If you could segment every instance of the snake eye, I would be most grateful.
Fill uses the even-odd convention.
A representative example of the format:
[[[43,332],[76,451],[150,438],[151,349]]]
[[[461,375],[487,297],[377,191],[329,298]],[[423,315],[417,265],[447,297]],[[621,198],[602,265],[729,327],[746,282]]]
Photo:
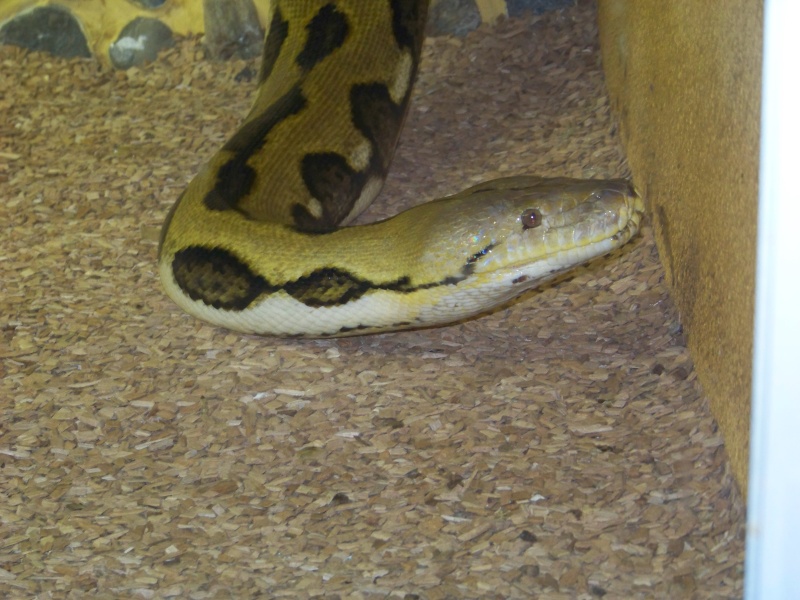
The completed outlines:
[[[537,209],[526,209],[522,214],[520,218],[523,228],[523,230],[539,227],[542,223],[542,217],[541,212]]]

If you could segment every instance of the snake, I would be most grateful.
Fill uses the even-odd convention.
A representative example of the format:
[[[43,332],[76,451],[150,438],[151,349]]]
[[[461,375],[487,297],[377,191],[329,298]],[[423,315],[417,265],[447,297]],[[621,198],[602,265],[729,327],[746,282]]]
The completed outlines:
[[[421,203],[390,218],[366,224],[350,224],[377,196],[386,178],[406,115],[420,59],[429,0],[272,0],[265,18],[266,31],[255,100],[235,134],[202,166],[170,210],[163,225],[158,253],[159,276],[168,296],[185,312],[212,324],[243,333],[287,337],[324,338],[433,327],[464,321],[497,309],[521,293],[625,244],[637,233],[643,214],[643,201],[628,179],[577,179],[517,175],[483,182],[453,195]]]

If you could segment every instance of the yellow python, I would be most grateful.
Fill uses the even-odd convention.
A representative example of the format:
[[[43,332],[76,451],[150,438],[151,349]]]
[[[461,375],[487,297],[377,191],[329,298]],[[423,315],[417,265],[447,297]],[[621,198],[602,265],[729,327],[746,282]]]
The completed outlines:
[[[329,337],[439,325],[477,315],[562,272],[624,244],[637,232],[643,203],[624,180],[603,181],[515,177],[486,182],[454,196],[425,203],[382,222],[343,228],[374,199],[385,179],[407,109],[419,61],[428,0],[272,0],[256,99],[243,125],[190,183],[165,220],[159,251],[159,273],[168,295],[189,314],[237,331],[278,336]]]

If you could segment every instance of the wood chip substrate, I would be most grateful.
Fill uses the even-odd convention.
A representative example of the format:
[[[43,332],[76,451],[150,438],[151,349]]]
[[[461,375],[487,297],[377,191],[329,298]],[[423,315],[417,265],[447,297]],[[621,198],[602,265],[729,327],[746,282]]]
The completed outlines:
[[[10,47],[0,48],[0,194],[1,358],[0,411],[0,596],[7,598],[395,598],[435,600],[470,598],[733,598],[741,596],[745,505],[729,471],[725,450],[693,369],[648,225],[630,245],[489,316],[447,328],[323,341],[282,340],[229,333],[182,314],[163,294],[156,273],[157,234],[167,211],[200,165],[231,135],[250,105],[258,61],[207,62],[198,40],[189,38],[148,66],[115,73],[88,59],[60,60]],[[463,39],[428,39],[412,109],[385,192],[361,220],[368,221],[489,178],[515,173],[593,177],[625,176],[626,168],[604,90],[592,4],[582,2],[568,10],[483,26]]]

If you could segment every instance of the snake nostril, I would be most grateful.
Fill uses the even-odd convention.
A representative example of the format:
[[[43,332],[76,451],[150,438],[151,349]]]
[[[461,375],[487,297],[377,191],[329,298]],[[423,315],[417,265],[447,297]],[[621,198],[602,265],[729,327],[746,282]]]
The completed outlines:
[[[540,210],[536,209],[526,209],[519,218],[521,222],[524,230],[539,227],[542,223],[542,215]]]

